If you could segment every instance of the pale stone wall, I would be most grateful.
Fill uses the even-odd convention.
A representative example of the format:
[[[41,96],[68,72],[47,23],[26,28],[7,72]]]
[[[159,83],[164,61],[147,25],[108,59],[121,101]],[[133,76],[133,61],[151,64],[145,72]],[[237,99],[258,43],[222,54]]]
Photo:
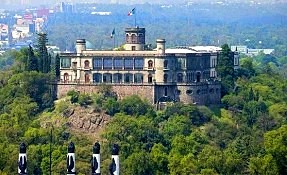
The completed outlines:
[[[128,85],[126,84],[113,84],[112,89],[117,95],[119,99],[123,99],[124,97],[129,96],[135,94],[142,98],[147,100],[152,104],[156,104],[161,97],[167,96],[176,101],[181,102],[187,104],[206,105],[213,104],[219,104],[221,99],[220,87],[220,83],[199,83],[201,84],[186,85],[188,84],[176,85],[164,85],[142,84],[137,85],[133,84]],[[63,84],[59,83],[57,87],[57,97],[60,98],[66,95],[68,91],[72,90],[79,91],[83,93],[97,93],[99,85],[91,84]]]
[[[154,102],[154,86],[150,85],[114,85],[113,84],[112,89],[117,95],[119,99],[123,99],[124,97],[129,96],[135,94],[144,99],[147,99],[152,105]],[[71,90],[79,91],[83,93],[97,93],[98,91],[99,85],[95,85],[81,84],[82,85],[76,84],[58,84],[57,91],[57,97],[60,98],[64,96]]]
[[[203,105],[216,104],[220,104],[221,97],[220,88],[221,87],[219,83],[199,83],[201,84],[189,85],[177,85],[177,88],[179,92],[178,94],[178,98],[180,102],[192,104]]]

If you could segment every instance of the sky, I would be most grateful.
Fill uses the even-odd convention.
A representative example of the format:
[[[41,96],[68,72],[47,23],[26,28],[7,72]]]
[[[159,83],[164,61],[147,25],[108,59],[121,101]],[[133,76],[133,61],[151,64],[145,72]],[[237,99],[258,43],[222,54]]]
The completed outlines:
[[[53,4],[63,2],[70,2],[77,3],[82,2],[80,3],[86,2],[105,3],[112,3],[131,4],[140,4],[144,3],[161,4],[180,4],[190,2],[216,2],[220,1],[224,2],[249,2],[251,1],[264,3],[267,2],[287,2],[287,0],[39,0],[0,0],[0,4],[17,6],[24,5],[38,5],[43,4],[41,5],[48,4]]]

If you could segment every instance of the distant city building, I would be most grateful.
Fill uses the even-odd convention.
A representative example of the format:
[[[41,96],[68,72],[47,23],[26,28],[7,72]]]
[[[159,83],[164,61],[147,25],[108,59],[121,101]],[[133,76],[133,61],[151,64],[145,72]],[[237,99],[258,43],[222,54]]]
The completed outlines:
[[[110,84],[120,99],[129,95],[136,94],[143,98],[147,99],[153,104],[159,104],[168,101],[179,101],[185,103],[189,103],[203,105],[216,104],[220,103],[221,97],[221,87],[220,82],[217,78],[217,74],[215,70],[221,48],[213,46],[180,47],[167,49],[165,47],[166,39],[156,39],[156,49],[152,50],[144,50],[145,46],[145,28],[126,28],[125,33],[126,40],[124,45],[125,50],[101,51],[87,49],[87,44],[85,39],[78,39],[76,43],[76,53],[61,53],[61,71],[60,80],[58,83],[58,96],[64,95],[69,90],[73,89],[85,92],[96,92],[100,84]],[[231,53],[235,68],[239,65],[239,57],[236,51]]]
[[[38,9],[36,12],[37,19],[38,18],[47,18],[49,15],[51,11],[49,10],[51,9],[43,8],[42,9]]]
[[[4,43],[8,44],[8,37],[9,31],[8,33],[9,30],[8,25],[4,24],[1,24],[0,22],[0,41],[2,46]]]
[[[234,51],[236,51],[242,54],[249,56],[256,56],[260,54],[261,53],[266,54],[270,54],[274,52],[274,49],[251,49],[246,47],[248,46],[243,45],[240,45],[236,46],[231,46],[231,50]]]
[[[107,16],[113,14],[110,12],[91,12],[92,15],[98,15],[103,16]]]
[[[35,26],[35,32],[41,32],[43,29],[45,20],[42,18],[36,18],[34,22]]]
[[[73,13],[74,9],[73,4],[72,3],[62,2],[60,4],[60,11],[61,13],[65,13],[69,14]]]

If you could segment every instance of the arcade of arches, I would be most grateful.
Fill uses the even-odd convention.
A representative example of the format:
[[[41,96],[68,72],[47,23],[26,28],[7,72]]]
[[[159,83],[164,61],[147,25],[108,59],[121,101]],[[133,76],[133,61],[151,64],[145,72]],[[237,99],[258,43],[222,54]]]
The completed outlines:
[[[93,83],[143,83],[143,74],[141,73],[134,73],[136,74],[128,73],[123,74],[119,73],[112,74],[110,73],[102,73],[104,74],[98,73],[94,73],[93,76]]]

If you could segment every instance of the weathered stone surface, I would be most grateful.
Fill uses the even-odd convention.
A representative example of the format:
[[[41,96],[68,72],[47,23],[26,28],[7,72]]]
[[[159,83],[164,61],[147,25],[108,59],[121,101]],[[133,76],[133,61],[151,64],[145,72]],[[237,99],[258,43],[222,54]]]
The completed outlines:
[[[118,98],[118,99],[122,99],[127,96],[133,95],[135,94],[143,98],[148,100],[151,103],[155,102],[154,101],[154,86],[150,85],[136,85],[132,84],[134,85],[113,85],[113,86],[112,90],[117,94]],[[88,93],[94,93],[98,92],[99,86],[95,85],[83,85],[63,84],[58,84],[57,87],[57,97],[60,98],[66,95],[68,91],[73,90]]]
[[[70,108],[66,109],[63,113],[63,117],[66,117],[67,118],[74,114],[74,109],[71,109]]]
[[[104,126],[110,118],[111,117],[107,115],[103,112],[97,113],[99,112],[95,112],[92,107],[82,108],[84,107],[77,107],[73,110],[74,112],[68,118],[70,119],[69,120],[66,125],[68,127],[71,129],[76,130],[82,131],[86,133],[95,133]]]

